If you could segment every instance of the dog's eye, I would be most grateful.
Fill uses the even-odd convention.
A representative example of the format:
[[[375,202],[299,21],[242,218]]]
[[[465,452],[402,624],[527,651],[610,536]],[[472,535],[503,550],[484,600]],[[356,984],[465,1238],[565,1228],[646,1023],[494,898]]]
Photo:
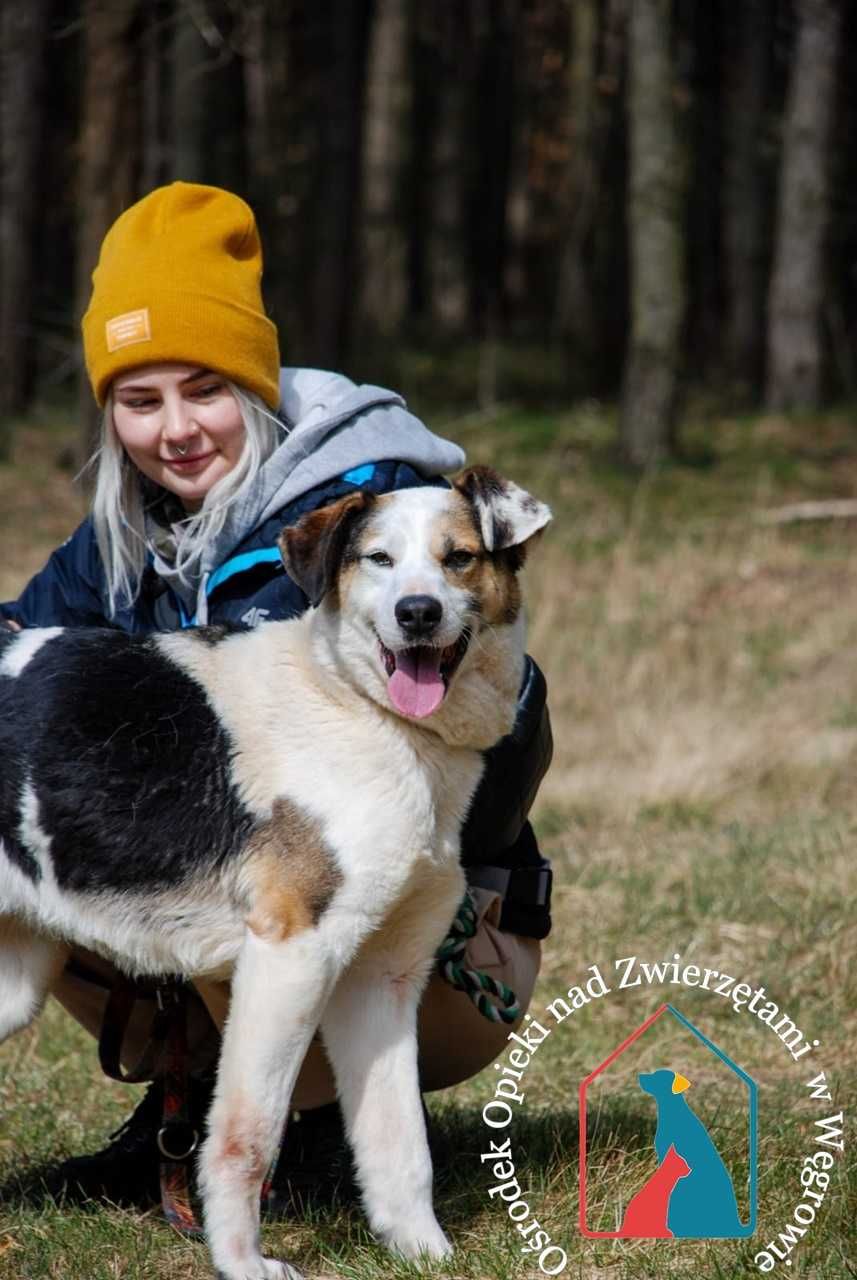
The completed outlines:
[[[450,551],[445,557],[443,563],[445,567],[455,570],[460,570],[469,566],[476,558],[475,553],[462,549]]]
[[[375,564],[384,567],[392,567],[393,563],[392,559],[385,551],[377,551],[367,555],[366,558]]]

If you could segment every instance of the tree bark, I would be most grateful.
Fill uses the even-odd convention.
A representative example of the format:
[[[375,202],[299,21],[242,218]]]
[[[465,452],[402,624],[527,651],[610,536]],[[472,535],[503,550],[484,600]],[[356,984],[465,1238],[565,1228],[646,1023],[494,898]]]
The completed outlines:
[[[822,395],[822,308],[825,290],[825,233],[829,217],[829,189],[831,130],[835,92],[835,71],[841,12],[838,0],[800,0],[797,7],[799,24],[785,115],[774,259],[768,303],[766,403],[771,410],[812,409],[819,406]]]
[[[142,57],[141,111],[141,190],[148,192],[168,180],[170,166],[167,106],[170,100],[170,49],[173,26],[175,19],[169,0],[148,0],[142,11],[141,53]]]
[[[408,245],[403,219],[402,196],[405,168],[408,159],[411,88],[409,70],[409,0],[376,0],[370,33],[362,165],[362,196],[359,277],[358,319],[360,334],[388,337],[398,333],[406,314],[408,299]]]
[[[78,193],[77,280],[77,315],[80,319],[88,306],[91,289],[91,274],[96,264],[103,237],[117,216],[132,203],[139,191],[140,129],[139,75],[134,54],[135,25],[139,15],[138,0],[84,0],[85,60]],[[82,370],[79,397],[81,431],[80,451],[83,458],[90,456],[97,439],[98,417],[87,378]]]
[[[628,110],[629,154],[628,230],[631,273],[631,334],[626,360],[620,422],[620,448],[626,461],[638,469],[652,465],[669,453],[674,429],[686,298],[684,204],[684,164],[673,92],[673,68],[670,55],[670,0],[636,0],[630,5]]]
[[[0,213],[0,458],[9,455],[9,417],[25,410],[28,396],[33,344],[30,305],[36,249],[34,229],[37,185],[36,176],[43,115],[44,46],[47,21],[48,0],[31,0],[26,4],[6,4],[0,12]]]
[[[206,119],[206,94],[209,74],[214,58],[200,31],[197,19],[198,6],[187,0],[177,0],[170,57],[172,118],[170,130],[172,179],[188,182],[201,182],[204,176],[204,135]]]
[[[254,0],[253,7],[246,11],[249,29],[245,55],[245,89],[251,201],[260,223],[265,251],[263,284],[266,307],[280,334],[283,363],[302,364],[318,358],[308,335],[308,317],[311,311],[312,245],[315,229],[311,219],[312,182],[317,169],[318,149],[311,136],[318,117],[318,103],[305,68],[309,61],[307,46],[307,0]]]
[[[343,365],[350,340],[356,267],[356,233],[365,82],[368,0],[354,0],[343,8],[333,0],[321,0],[311,12],[315,47],[312,64],[325,70],[315,87],[313,105],[317,113],[318,145],[315,192],[312,204],[312,274],[309,283],[309,322],[310,362],[334,369]]]
[[[726,25],[724,80],[724,143],[722,217],[723,264],[726,290],[725,305],[724,360],[727,376],[742,398],[755,398],[761,388],[764,351],[765,286],[769,262],[768,247],[771,207],[769,180],[765,158],[765,126],[770,74],[771,7],[767,0],[743,0]]]
[[[560,260],[560,283],[557,298],[556,329],[578,355],[585,354],[593,338],[592,318],[594,310],[590,281],[587,246],[597,206],[599,162],[596,145],[603,142],[602,118],[604,113],[598,86],[598,0],[579,0],[571,6],[568,110],[570,147],[565,196],[567,233]]]
[[[469,89],[474,72],[473,39],[467,11],[461,6],[429,4],[421,10],[425,65],[434,72],[425,86],[426,105],[430,105],[432,117],[426,128],[427,169],[424,247],[426,307],[434,330],[446,337],[457,337],[464,331],[469,311],[469,271],[467,243],[468,180],[471,172],[467,148]]]

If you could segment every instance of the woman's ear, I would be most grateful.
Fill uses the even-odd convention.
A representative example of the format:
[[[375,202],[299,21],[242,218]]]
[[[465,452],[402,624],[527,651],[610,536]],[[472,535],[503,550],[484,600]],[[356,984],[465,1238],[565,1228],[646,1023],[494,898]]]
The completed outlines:
[[[295,525],[284,528],[278,540],[278,545],[286,570],[291,578],[304,592],[313,606],[317,606],[336,581],[349,543],[361,520],[374,504],[376,495],[360,490],[303,516]]]

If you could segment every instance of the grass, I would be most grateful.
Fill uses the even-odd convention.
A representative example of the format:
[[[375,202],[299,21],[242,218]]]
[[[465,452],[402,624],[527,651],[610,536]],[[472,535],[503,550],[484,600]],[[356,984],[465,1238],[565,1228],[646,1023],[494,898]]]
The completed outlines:
[[[475,461],[490,461],[552,503],[556,519],[528,569],[532,650],[549,676],[555,760],[537,801],[535,824],[556,873],[554,920],[531,1013],[552,1027],[520,1082],[525,1097],[506,1132],[491,1133],[480,1115],[499,1077],[492,1071],[432,1099],[438,1214],[458,1248],[452,1263],[428,1274],[467,1280],[541,1275],[491,1188],[490,1168],[478,1160],[491,1138],[510,1136],[518,1178],[533,1213],[568,1254],[567,1276],[717,1279],[758,1274],[753,1256],[784,1229],[801,1197],[800,1161],[815,1148],[813,1120],[857,1106],[857,874],[855,870],[857,730],[857,525],[771,527],[754,522],[756,510],[800,499],[851,496],[857,492],[857,434],[845,413],[802,421],[698,419],[683,432],[692,462],[639,479],[614,467],[610,453],[613,423],[609,410],[591,402],[569,413],[507,410],[447,423]],[[591,1241],[577,1233],[577,1085],[664,1000],[670,1000],[759,1083],[759,1225],[752,1242]],[[87,1038],[54,1007],[38,1026],[0,1049],[0,1280],[167,1280],[210,1275],[202,1247],[180,1239],[158,1218],[103,1206],[61,1207],[37,1195],[39,1171],[64,1155],[93,1147],[126,1114],[133,1091],[103,1081]],[[11,596],[76,522],[82,508],[54,461],[66,442],[61,423],[21,428],[14,465],[0,469],[0,598]],[[609,1224],[652,1169],[652,1113],[628,1072],[605,1078],[590,1096],[591,1220]],[[373,1244],[359,1210],[341,1207],[265,1228],[270,1247],[316,1276],[369,1280],[417,1274]],[[795,1064],[771,1030],[745,1010],[697,989],[658,984],[618,990],[617,958],[666,961],[676,953],[766,991],[820,1047]],[[659,1022],[657,1036],[641,1041],[639,1064],[690,1063],[691,1103],[707,1118],[744,1202],[746,1144],[736,1085],[684,1036]],[[777,1272],[810,1280],[857,1276],[857,1166],[847,1145],[815,1221]],[[613,989],[554,1025],[544,1007],[590,977],[595,964]],[[832,1087],[832,1103],[810,1100],[805,1082],[823,1068]]]

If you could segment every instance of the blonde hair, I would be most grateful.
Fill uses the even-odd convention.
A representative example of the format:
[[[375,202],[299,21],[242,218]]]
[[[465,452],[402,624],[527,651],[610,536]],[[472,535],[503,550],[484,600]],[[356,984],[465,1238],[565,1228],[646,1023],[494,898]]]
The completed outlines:
[[[144,479],[123,448],[113,425],[112,392],[105,399],[100,446],[89,463],[97,468],[92,513],[98,547],[105,572],[110,616],[136,602],[150,550],[145,512],[154,502],[166,492]],[[221,533],[232,505],[241,500],[255,480],[261,466],[275,451],[286,428],[257,395],[227,381],[227,385],[237,400],[245,429],[244,447],[235,466],[207,492],[200,510],[180,521],[181,530],[176,547],[175,566],[184,579],[198,566],[205,547]]]

